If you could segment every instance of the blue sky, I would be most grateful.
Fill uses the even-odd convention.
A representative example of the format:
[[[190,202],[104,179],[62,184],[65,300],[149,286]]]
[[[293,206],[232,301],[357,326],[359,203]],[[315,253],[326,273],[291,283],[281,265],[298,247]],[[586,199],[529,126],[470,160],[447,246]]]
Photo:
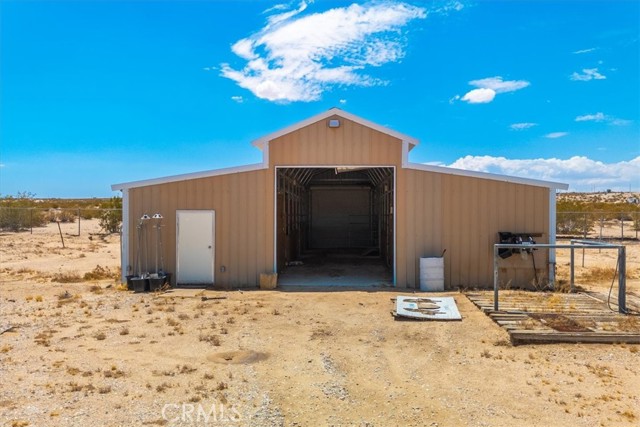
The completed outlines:
[[[421,144],[411,152],[411,161],[566,182],[576,191],[640,189],[640,1],[432,1],[316,2],[132,1],[0,1],[0,195],[29,191],[40,197],[100,197],[112,195],[109,184],[259,162],[261,153],[250,145],[250,141],[335,106],[419,139]]]

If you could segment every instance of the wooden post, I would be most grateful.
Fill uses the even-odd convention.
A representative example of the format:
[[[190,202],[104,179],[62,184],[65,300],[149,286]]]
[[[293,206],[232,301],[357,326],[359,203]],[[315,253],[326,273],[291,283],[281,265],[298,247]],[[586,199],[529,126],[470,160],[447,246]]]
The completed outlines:
[[[80,225],[81,219],[80,214],[80,210],[79,207],[77,212],[78,222],[78,236],[80,236],[81,232],[81,223]]]
[[[61,239],[62,243],[62,247],[65,248],[64,240],[63,237],[60,225],[60,221],[56,221],[58,226]]]

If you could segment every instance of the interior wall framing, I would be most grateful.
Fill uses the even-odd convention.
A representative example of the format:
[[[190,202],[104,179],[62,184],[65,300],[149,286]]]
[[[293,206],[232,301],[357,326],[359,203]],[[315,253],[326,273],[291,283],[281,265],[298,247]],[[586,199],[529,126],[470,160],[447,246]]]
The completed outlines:
[[[274,262],[280,272],[287,262],[295,261],[302,251],[313,247],[310,240],[313,213],[311,208],[313,193],[308,186],[313,179],[314,174],[321,170],[346,169],[354,169],[368,174],[371,185],[368,203],[368,230],[372,230],[370,238],[378,248],[381,256],[387,266],[393,270],[395,266],[394,250],[395,238],[394,234],[395,226],[394,206],[395,200],[395,166],[346,166],[342,165],[336,166],[321,165],[297,166],[275,166],[275,199],[276,258]],[[340,185],[336,185],[332,191],[340,191]]]

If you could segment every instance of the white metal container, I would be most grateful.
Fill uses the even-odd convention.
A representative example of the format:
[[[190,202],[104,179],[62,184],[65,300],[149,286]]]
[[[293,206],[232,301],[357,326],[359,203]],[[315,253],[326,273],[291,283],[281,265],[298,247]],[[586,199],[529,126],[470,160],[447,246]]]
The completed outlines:
[[[426,258],[420,258],[420,290],[423,291],[432,291],[430,292],[444,291],[444,257],[428,257]]]

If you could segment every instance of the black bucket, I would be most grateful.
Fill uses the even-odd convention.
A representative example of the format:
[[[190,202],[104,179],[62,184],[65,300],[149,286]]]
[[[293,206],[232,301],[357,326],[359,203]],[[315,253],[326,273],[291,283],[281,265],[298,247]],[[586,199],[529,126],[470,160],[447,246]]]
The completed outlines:
[[[133,290],[133,287],[132,278],[137,277],[133,275],[128,275],[124,277],[126,277],[127,289],[129,290]]]
[[[132,277],[131,280],[133,287],[134,292],[137,293],[144,292],[148,290],[149,288],[149,280],[145,278],[136,277]]]
[[[152,277],[148,279],[149,281],[149,290],[153,292],[153,291],[157,291],[161,289],[165,282],[166,278],[165,276],[160,276],[156,278]]]

